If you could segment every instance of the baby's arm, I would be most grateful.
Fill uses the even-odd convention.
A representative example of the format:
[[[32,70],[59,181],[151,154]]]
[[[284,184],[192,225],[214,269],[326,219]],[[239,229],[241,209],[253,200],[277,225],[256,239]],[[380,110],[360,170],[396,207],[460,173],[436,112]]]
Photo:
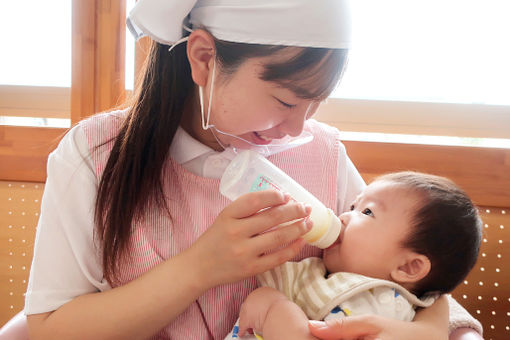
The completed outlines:
[[[295,339],[299,340],[304,339],[318,339],[310,334],[308,327],[308,318],[298,305],[292,302],[282,293],[275,289],[267,287],[263,287],[257,289],[250,294],[242,305],[240,314],[239,331],[240,336],[244,335],[248,329],[253,329],[257,334],[261,334],[265,340],[282,339]]]

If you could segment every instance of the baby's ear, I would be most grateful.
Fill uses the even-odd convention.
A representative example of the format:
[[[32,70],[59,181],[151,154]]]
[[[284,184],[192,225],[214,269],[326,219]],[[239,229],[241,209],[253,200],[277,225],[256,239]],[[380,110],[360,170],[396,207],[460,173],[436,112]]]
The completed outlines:
[[[428,257],[424,255],[413,252],[408,252],[399,265],[395,268],[390,273],[392,280],[400,284],[405,283],[414,283],[419,281],[428,275],[431,269],[431,263]]]

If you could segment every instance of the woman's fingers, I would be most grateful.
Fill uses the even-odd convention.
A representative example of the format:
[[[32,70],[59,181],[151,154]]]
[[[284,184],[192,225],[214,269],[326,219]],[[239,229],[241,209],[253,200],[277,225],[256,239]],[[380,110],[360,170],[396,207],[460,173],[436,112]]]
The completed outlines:
[[[286,262],[292,259],[298,255],[303,247],[307,242],[300,238],[288,244],[284,247],[268,254],[266,254],[258,258],[253,264],[256,267],[252,268],[254,273],[261,273],[273,268]]]
[[[309,328],[312,334],[317,338],[326,340],[327,339],[376,339],[381,331],[381,328],[378,324],[376,316],[355,316],[346,318],[329,320],[325,322],[319,321],[309,321]]]
[[[244,220],[245,228],[248,236],[254,236],[270,229],[276,226],[296,226],[301,225],[298,223],[290,223],[294,221],[299,222],[298,220],[302,220],[310,215],[311,209],[312,208],[301,203],[293,202],[272,207],[262,211],[251,217]]]
[[[264,191],[249,193],[238,198],[222,212],[225,216],[244,221],[240,231],[245,236],[251,237],[268,230],[276,226],[305,218],[311,213],[311,207],[294,201],[290,203],[288,194],[284,195],[280,192],[275,190],[266,190]]]
[[[285,226],[281,226],[276,229],[270,231],[253,238],[253,243],[256,248],[261,250],[261,254],[268,252],[272,250],[277,249],[282,246],[289,244],[302,236],[306,233],[312,228],[313,224],[312,220],[308,218],[305,218]]]
[[[229,206],[225,208],[224,212],[233,218],[240,219],[254,215],[261,210],[287,203],[290,197],[288,194],[284,194],[276,190],[263,190],[265,191],[252,192],[241,196],[230,204]]]

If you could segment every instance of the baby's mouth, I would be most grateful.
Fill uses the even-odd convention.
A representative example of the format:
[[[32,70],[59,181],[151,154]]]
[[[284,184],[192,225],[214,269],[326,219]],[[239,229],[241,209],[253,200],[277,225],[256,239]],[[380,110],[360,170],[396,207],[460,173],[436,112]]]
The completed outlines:
[[[342,223],[342,228],[340,233],[338,237],[332,245],[325,249],[328,249],[338,245],[341,243],[342,243],[343,238],[346,226]]]

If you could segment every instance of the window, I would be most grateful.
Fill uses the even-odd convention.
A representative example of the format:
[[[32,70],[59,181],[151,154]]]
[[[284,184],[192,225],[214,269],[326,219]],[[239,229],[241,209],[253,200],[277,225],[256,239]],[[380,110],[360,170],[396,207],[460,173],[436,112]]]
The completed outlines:
[[[444,136],[459,136],[473,138],[489,138],[510,139],[510,43],[510,21],[506,18],[510,10],[510,2],[506,0],[390,0],[386,1],[368,0],[352,0],[354,29],[354,45],[350,55],[349,65],[341,84],[328,103],[320,112],[319,117],[345,130],[352,131],[417,134]],[[509,141],[495,141],[496,145],[508,145]]]
[[[4,116],[2,120],[4,124],[19,125],[24,125],[31,121],[37,125],[43,125],[49,123],[59,126],[69,125],[70,111],[71,65],[72,2],[59,0],[38,1],[34,0],[6,1],[0,2],[0,28],[3,33],[2,38],[3,51],[0,55],[0,116]],[[39,117],[29,119],[26,117]]]
[[[36,0],[25,0],[23,1],[0,1],[0,28],[3,33],[2,38],[3,51],[0,55],[0,85],[19,85],[71,87],[71,1],[53,0],[40,1]]]
[[[351,52],[349,66],[342,85],[335,95],[344,98],[429,102],[438,102],[472,104],[510,105],[510,42],[510,21],[507,16],[510,11],[510,2],[506,0],[395,0],[380,1],[376,0],[352,0],[353,14],[354,47]]]

